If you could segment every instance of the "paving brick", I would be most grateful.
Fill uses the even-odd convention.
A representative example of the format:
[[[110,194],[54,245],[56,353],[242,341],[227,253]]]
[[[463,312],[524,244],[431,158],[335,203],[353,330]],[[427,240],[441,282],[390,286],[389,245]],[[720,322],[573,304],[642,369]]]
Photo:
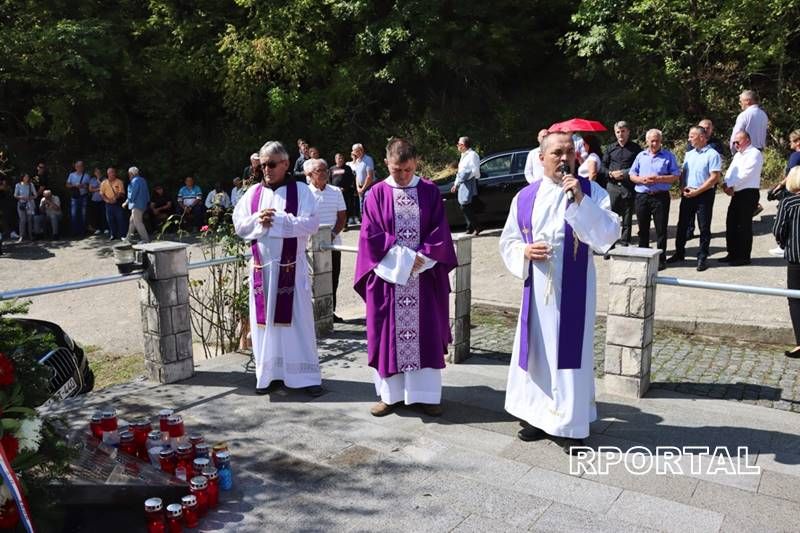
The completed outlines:
[[[623,520],[655,529],[677,533],[717,531],[722,524],[724,516],[720,513],[702,509],[660,498],[626,490],[619,497],[613,504],[607,515],[612,518]]]

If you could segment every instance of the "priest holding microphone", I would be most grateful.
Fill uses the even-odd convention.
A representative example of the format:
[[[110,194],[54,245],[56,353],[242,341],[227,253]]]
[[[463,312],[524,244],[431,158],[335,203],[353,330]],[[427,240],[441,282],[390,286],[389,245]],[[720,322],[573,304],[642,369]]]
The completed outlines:
[[[530,441],[550,436],[559,437],[564,452],[569,453],[589,435],[589,424],[597,418],[594,386],[593,343],[596,303],[596,280],[592,252],[605,253],[620,237],[620,219],[611,209],[608,193],[596,183],[575,175],[575,149],[570,134],[555,132],[547,135],[541,143],[540,159],[543,169],[543,178],[528,185],[514,197],[500,241],[500,253],[508,270],[524,281],[521,307],[509,371],[505,407],[509,413],[522,420],[523,428],[517,435],[521,440]]]

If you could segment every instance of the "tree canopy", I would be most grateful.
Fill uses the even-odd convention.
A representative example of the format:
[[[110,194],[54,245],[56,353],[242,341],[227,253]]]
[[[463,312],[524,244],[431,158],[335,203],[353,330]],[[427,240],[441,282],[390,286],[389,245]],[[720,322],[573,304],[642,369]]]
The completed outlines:
[[[295,138],[305,137],[327,157],[362,141],[376,158],[390,135],[411,135],[431,166],[456,159],[454,139],[469,134],[484,151],[532,145],[539,128],[577,114],[610,123],[623,118],[635,124],[637,136],[649,127],[660,127],[675,141],[702,116],[711,116],[721,133],[728,131],[738,110],[737,95],[744,88],[757,89],[771,118],[773,143],[794,128],[794,103],[800,94],[799,0],[589,0],[480,1],[424,0],[123,0],[111,3],[94,0],[0,0],[0,143],[19,170],[28,170],[38,157],[65,168],[76,157],[101,166],[137,164],[150,178],[173,183],[192,173],[205,182],[231,178],[266,139],[282,139],[291,149]]]

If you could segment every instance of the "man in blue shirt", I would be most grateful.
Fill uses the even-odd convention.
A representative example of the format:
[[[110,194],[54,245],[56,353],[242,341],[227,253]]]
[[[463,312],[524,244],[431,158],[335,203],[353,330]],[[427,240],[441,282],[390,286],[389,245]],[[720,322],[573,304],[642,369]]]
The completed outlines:
[[[706,130],[700,126],[693,126],[689,132],[689,142],[694,148],[686,153],[681,176],[681,189],[682,197],[680,205],[679,218],[675,241],[676,253],[666,261],[670,263],[685,261],[685,247],[688,227],[696,215],[700,232],[700,249],[697,255],[697,271],[704,271],[708,268],[707,263],[711,237],[710,229],[717,183],[721,175],[721,155],[708,145]]]
[[[89,184],[91,177],[85,170],[84,162],[79,160],[74,162],[74,172],[69,174],[65,185],[71,196],[70,203],[70,217],[71,229],[73,237],[77,238],[84,237],[86,230],[86,213],[89,195]]]
[[[150,196],[148,186],[146,181],[139,173],[139,169],[135,166],[128,169],[129,182],[127,190],[127,207],[131,210],[131,214],[129,224],[129,229],[126,238],[129,242],[132,238],[134,231],[138,232],[141,242],[145,243],[149,242],[149,237],[143,221],[143,215],[149,204],[150,200]]]
[[[193,226],[198,229],[204,224],[205,214],[205,209],[202,199],[203,197],[201,188],[195,184],[193,177],[189,176],[185,178],[184,186],[179,189],[177,201],[178,211],[178,215],[182,217],[183,221],[186,226]]]
[[[657,246],[661,251],[658,270],[665,268],[668,220],[670,201],[669,191],[672,183],[679,178],[679,169],[674,154],[662,147],[662,132],[657,129],[650,129],[646,134],[647,149],[639,153],[629,171],[629,178],[635,185],[635,207],[639,230],[639,238],[638,247],[649,248],[651,216],[655,225]]]

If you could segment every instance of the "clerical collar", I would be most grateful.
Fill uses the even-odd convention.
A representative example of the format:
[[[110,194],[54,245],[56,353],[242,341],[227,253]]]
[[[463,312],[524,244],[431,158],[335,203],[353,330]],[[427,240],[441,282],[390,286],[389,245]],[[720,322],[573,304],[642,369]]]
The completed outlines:
[[[397,188],[410,188],[415,187],[419,184],[420,177],[415,175],[412,178],[409,184],[405,186],[401,186],[397,184],[397,183],[392,176],[388,176],[385,180],[386,184],[392,187]]]
[[[265,183],[265,179],[262,179],[262,185],[265,187],[275,191],[281,187],[287,185],[291,182],[295,181],[294,178],[287,175],[281,183],[277,185],[269,184]]]

